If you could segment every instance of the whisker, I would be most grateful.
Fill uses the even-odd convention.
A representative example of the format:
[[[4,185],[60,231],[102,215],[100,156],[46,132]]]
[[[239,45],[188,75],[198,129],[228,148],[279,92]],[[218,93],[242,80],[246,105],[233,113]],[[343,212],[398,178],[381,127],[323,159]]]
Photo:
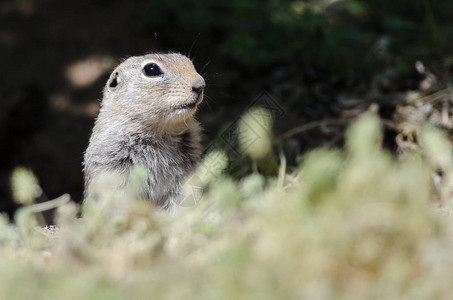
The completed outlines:
[[[200,73],[203,73],[208,65],[212,62],[210,61],[208,61],[201,70]]]
[[[210,97],[206,95],[204,97],[204,101],[201,103],[206,103],[206,104],[211,111],[214,111],[213,107],[211,105],[210,101],[212,101],[214,100]]]
[[[197,42],[200,35],[200,34],[199,32],[192,43],[192,44],[190,48],[187,56],[188,56],[193,62],[194,58],[192,60],[191,54],[194,47],[196,43]]]

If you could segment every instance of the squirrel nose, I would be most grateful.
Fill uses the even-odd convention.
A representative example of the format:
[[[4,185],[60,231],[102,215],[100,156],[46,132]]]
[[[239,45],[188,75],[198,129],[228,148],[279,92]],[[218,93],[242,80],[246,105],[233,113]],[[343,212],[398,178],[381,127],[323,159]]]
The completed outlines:
[[[198,81],[192,86],[192,91],[198,94],[198,95],[202,95],[201,94],[203,91],[205,87],[205,81],[202,79]]]

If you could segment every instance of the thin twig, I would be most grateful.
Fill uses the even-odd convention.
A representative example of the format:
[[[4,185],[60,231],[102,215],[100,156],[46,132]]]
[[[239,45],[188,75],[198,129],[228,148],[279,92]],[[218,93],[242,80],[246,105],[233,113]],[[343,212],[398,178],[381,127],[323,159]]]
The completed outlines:
[[[418,99],[416,99],[424,103],[428,103],[436,101],[436,100],[449,94],[450,92],[450,90],[448,89],[444,89],[430,95],[425,96]]]
[[[294,135],[299,134],[306,131],[322,126],[335,126],[346,125],[350,123],[351,119],[347,119],[341,118],[343,119],[327,119],[316,121],[311,122],[294,128],[286,132],[279,136],[279,139],[282,140],[288,139]]]
[[[278,137],[279,140],[285,140],[295,135],[323,126],[335,126],[348,125],[354,118],[342,118],[338,119],[326,119],[307,123],[289,130]],[[395,130],[397,128],[393,120],[387,119],[381,119],[382,124],[387,128]]]

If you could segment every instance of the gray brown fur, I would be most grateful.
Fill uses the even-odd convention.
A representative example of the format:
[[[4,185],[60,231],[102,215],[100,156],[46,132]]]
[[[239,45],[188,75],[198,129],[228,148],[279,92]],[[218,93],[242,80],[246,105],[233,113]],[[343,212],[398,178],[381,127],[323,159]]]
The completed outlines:
[[[143,191],[143,197],[164,208],[169,208],[180,197],[181,187],[187,177],[194,169],[200,158],[200,127],[193,117],[198,105],[202,100],[205,83],[203,79],[196,71],[190,59],[182,55],[174,53],[166,54],[157,53],[136,57],[130,57],[119,65],[112,73],[105,87],[100,110],[85,155],[84,165],[85,183],[85,195],[88,195],[99,174],[106,171],[117,172],[127,179],[133,165],[137,164],[145,167],[149,175]],[[163,72],[163,76],[147,77],[143,71],[143,67],[151,62],[157,64]],[[193,109],[181,108],[188,103],[197,103]]]

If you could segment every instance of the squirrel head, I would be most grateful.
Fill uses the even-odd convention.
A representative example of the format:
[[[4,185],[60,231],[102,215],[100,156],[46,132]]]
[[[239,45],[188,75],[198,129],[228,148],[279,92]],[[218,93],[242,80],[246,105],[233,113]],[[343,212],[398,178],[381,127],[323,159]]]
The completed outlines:
[[[104,98],[102,104],[102,110],[108,111],[112,117],[112,114],[122,120],[129,120],[146,125],[153,125],[175,126],[186,123],[191,120],[198,106],[203,100],[205,82],[202,76],[197,73],[191,60],[185,56],[177,53],[155,53],[142,56],[130,57],[117,66],[110,76],[104,89]]]

